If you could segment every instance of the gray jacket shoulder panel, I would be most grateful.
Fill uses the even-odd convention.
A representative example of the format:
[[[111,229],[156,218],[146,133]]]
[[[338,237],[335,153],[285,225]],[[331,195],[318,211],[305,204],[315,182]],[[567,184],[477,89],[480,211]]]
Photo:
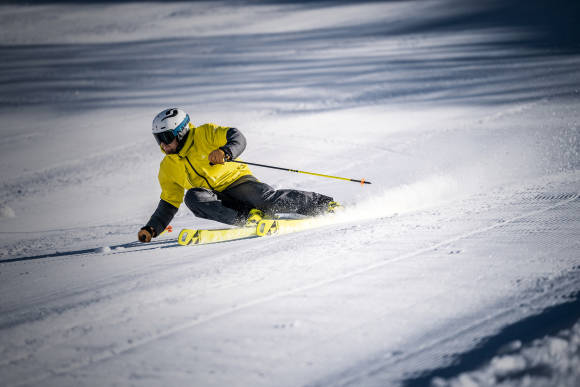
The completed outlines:
[[[224,152],[226,156],[226,160],[232,160],[238,158],[245,149],[247,143],[244,135],[236,128],[229,128],[226,135],[227,142],[224,146],[220,147]]]

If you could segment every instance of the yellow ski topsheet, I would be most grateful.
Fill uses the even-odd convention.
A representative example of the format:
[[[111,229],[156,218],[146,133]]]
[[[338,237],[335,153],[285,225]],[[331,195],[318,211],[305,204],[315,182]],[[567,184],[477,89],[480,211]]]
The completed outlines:
[[[256,227],[240,227],[238,228],[222,229],[204,230],[182,229],[178,237],[178,242],[180,245],[203,244],[214,243],[251,237],[256,235]]]
[[[321,218],[312,217],[314,218],[294,219],[281,219],[277,220],[273,219],[262,219],[258,224],[256,232],[258,236],[277,235],[302,231],[324,225],[326,222]]]
[[[302,231],[332,223],[328,217],[311,217],[313,218],[293,219],[261,219],[256,226],[251,226],[222,229],[206,229],[202,230],[188,229],[182,229],[178,237],[178,243],[181,245],[191,245],[215,243],[247,238],[256,236],[261,237],[271,235],[279,235]]]

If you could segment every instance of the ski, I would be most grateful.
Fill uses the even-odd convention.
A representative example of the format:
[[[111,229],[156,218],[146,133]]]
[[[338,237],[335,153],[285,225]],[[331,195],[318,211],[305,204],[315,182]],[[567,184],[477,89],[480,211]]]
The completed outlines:
[[[315,227],[322,223],[316,218],[306,218],[304,219],[263,219],[258,222],[257,226],[250,226],[222,229],[182,229],[177,240],[178,244],[183,246],[192,245],[197,245],[224,242],[259,237],[284,234],[301,231]]]
[[[326,223],[321,218],[315,217],[308,217],[310,218],[298,219],[264,219],[260,220],[256,228],[256,234],[261,237],[271,235],[279,235],[302,231],[317,227]]]
[[[178,237],[177,241],[179,244],[184,246],[224,242],[229,241],[257,237],[255,225],[250,227],[242,227],[222,229],[203,229],[199,230],[193,229],[182,229]]]
[[[333,223],[330,217],[309,217],[297,219],[280,219],[258,218],[242,227],[238,227],[221,229],[182,229],[177,239],[178,244],[183,246],[216,243],[273,235],[279,235],[303,231]]]

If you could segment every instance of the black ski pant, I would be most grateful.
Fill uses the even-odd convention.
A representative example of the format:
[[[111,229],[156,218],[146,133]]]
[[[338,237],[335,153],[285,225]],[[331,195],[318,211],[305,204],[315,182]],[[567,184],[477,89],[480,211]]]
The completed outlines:
[[[217,192],[202,188],[194,188],[187,191],[184,201],[188,208],[198,217],[233,225],[243,225],[246,221],[249,211],[254,208],[261,210],[268,215],[276,213],[294,213],[306,215],[317,215],[325,212],[332,198],[319,193],[287,189],[276,190],[267,184],[256,181],[247,181],[233,187],[229,187],[221,192]]]

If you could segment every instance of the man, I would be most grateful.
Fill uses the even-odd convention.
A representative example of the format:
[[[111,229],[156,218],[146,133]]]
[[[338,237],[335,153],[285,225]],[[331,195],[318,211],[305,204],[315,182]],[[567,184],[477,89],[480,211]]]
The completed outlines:
[[[177,108],[162,110],[155,118],[152,126],[153,134],[165,156],[160,165],[159,180],[162,190],[160,202],[149,221],[138,233],[138,239],[142,242],[149,242],[163,231],[173,218],[182,202],[198,217],[209,219],[232,225],[242,225],[258,221],[265,214],[272,215],[276,213],[294,213],[306,215],[317,215],[333,211],[339,205],[330,197],[312,192],[285,189],[277,190],[266,184],[258,181],[245,164],[226,162],[235,159],[245,150],[246,139],[238,129],[208,124],[196,127],[191,124],[189,116],[185,111]]]

